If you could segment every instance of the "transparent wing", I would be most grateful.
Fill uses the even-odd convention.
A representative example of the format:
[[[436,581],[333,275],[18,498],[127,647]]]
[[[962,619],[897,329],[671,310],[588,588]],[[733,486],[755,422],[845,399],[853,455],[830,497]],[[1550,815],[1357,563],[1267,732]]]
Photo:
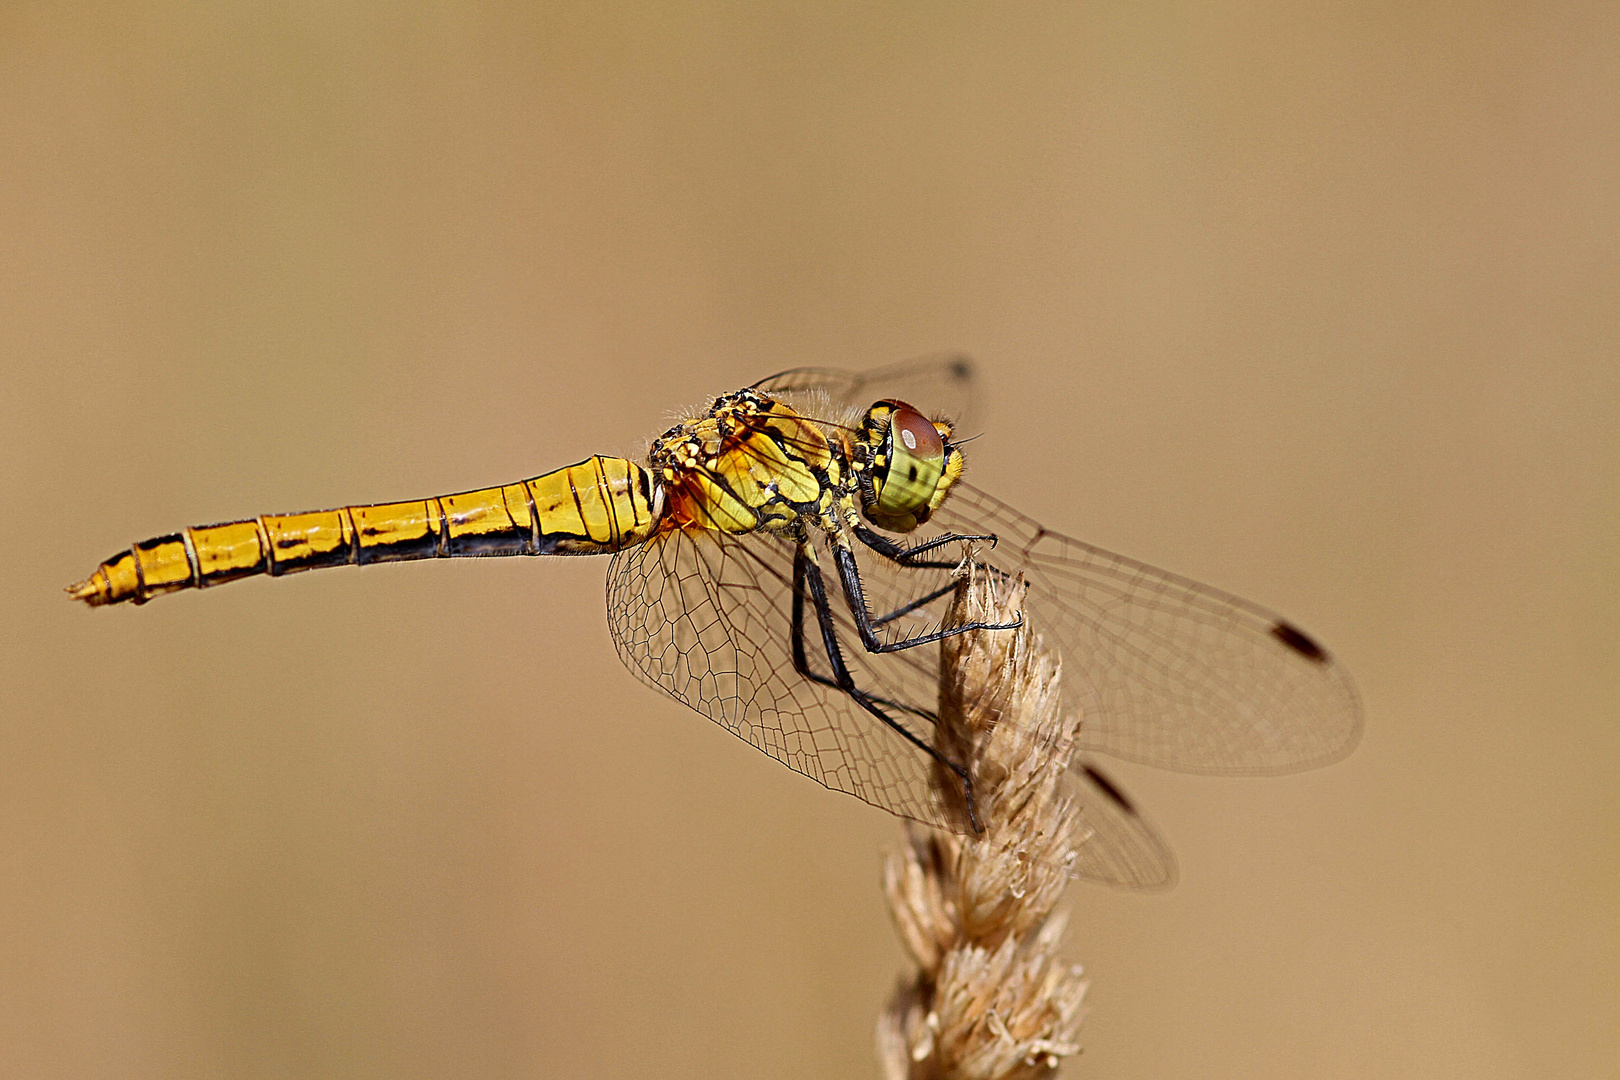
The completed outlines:
[[[608,574],[609,627],[621,658],[644,682],[669,694],[794,770],[893,813],[947,829],[961,824],[937,796],[931,759],[836,689],[803,676],[792,666],[793,545],[768,534],[738,537],[710,531],[669,533],[615,555]],[[1092,767],[1076,765],[1068,792],[1080,806],[1082,835],[1077,838],[1077,876],[1129,888],[1164,888],[1175,881],[1174,858],[1161,838],[1113,783]],[[864,651],[838,581],[827,579],[842,656],[856,683],[918,737],[931,742],[940,653],[935,644],[881,655]],[[901,568],[870,553],[859,554],[866,597],[879,616],[952,584],[947,570]],[[951,600],[948,594],[880,625],[879,635],[890,641],[938,629]],[[806,660],[812,673],[830,679],[831,669],[807,600]]]
[[[1100,883],[1144,890],[1168,889],[1176,883],[1177,873],[1174,857],[1167,844],[1114,781],[1080,755],[1066,776],[1072,781],[1067,792],[1077,803],[1080,815],[1080,834],[1075,837],[1076,862],[1072,870],[1077,876]]]
[[[974,420],[970,414],[976,395],[975,364],[962,353],[936,353],[913,358],[874,369],[856,372],[830,368],[800,368],[782,372],[754,384],[753,388],[783,401],[809,415],[836,421],[849,416],[858,417],[876,401],[890,398],[902,400],[935,417],[948,417],[960,427]]]
[[[1169,846],[1121,788],[1083,754],[1077,754],[1065,784],[1065,794],[1075,801],[1081,818],[1074,845],[1076,860],[1071,869],[1076,876],[1102,884],[1142,890],[1168,889],[1177,879],[1176,861]],[[881,655],[864,653],[844,596],[834,597],[834,609],[846,654],[858,653],[864,669],[856,681],[893,704],[910,703],[916,715],[927,714],[920,730],[930,730],[939,689],[941,649],[934,644]],[[875,617],[908,608],[917,600],[953,587],[957,578],[950,569],[902,567],[872,552],[856,549],[863,589]],[[941,630],[950,614],[952,593],[945,590],[938,599],[879,625],[879,636],[887,642]],[[1035,633],[1061,651],[1061,642],[1050,633],[1052,620],[1041,603],[1025,603]],[[1084,676],[1065,664],[1065,687]],[[982,544],[973,548],[981,559],[992,553]],[[1081,738],[1085,741],[1088,718],[1082,714]],[[965,552],[947,549],[946,559]]]
[[[1310,637],[1273,612],[1229,594],[1053,532],[972,486],[959,483],[929,526],[955,532],[996,534],[1000,543],[981,557],[1008,574],[1025,573],[1030,587],[1029,605],[1041,633],[1062,651],[1068,683],[1084,701],[1083,748],[1175,770],[1213,774],[1270,774],[1310,769],[1341,758],[1355,746],[1361,727],[1360,701],[1346,670]]]
[[[1030,611],[1040,633],[1065,656],[1069,690],[1083,705],[1082,745],[1088,749],[1161,767],[1212,774],[1284,773],[1321,766],[1347,754],[1359,737],[1362,710],[1352,682],[1342,666],[1304,632],[1271,611],[1229,594],[1056,533],[969,485],[960,483],[927,529],[901,540],[915,543],[939,531],[997,534],[1001,544],[979,556],[1010,575],[1024,574],[1030,586]],[[924,408],[963,409],[972,388],[972,367],[963,357],[927,357],[867,373],[804,368],[763,380],[758,387],[830,422],[859,414],[873,400],[895,396]],[[1174,859],[1163,840],[1118,788],[1082,755],[1071,770],[1071,791],[1082,810],[1079,876],[1137,888],[1164,888],[1175,881]],[[863,652],[844,609],[835,603],[845,654],[867,670],[856,679],[916,717],[926,717],[937,692],[938,650],[924,647],[876,658]],[[863,576],[874,613],[897,609],[934,588],[927,571],[898,568],[868,552],[860,552]],[[883,625],[887,637],[905,636],[937,626],[945,607],[923,606]]]
[[[672,531],[614,555],[607,574],[610,630],[621,659],[644,681],[683,702],[781,763],[827,786],[897,814],[933,825],[948,825],[948,817],[932,785],[929,757],[839,691],[798,674],[792,656],[793,543],[767,534],[733,536],[715,531]],[[868,656],[844,618],[841,630],[845,656],[858,685],[883,697],[911,704],[920,672],[901,654]],[[806,601],[807,650],[813,672],[831,675],[813,613]],[[896,710],[895,717],[926,742],[932,739],[931,724],[920,715],[927,707]]]

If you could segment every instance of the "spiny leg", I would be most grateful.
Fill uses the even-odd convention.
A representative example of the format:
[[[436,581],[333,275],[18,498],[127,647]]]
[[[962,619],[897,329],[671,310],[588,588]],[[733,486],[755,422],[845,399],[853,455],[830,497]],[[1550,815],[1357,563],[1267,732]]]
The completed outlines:
[[[960,562],[926,561],[915,561],[916,556],[954,542],[987,540],[994,546],[996,539],[993,535],[971,535],[948,533],[907,549],[894,541],[875,532],[852,516],[850,526],[857,538],[877,553],[909,569],[931,569],[954,570]],[[873,626],[880,626],[926,606],[956,589],[954,581],[884,615],[873,618]]]
[[[801,534],[795,556],[795,587],[792,602],[792,654],[796,672],[814,682],[840,690],[909,742],[955,774],[961,782],[970,824],[975,833],[984,828],[978,819],[972,777],[966,768],[954,762],[885,713],[881,704],[928,716],[918,710],[876,697],[857,688],[844,660],[824,582],[809,539]],[[814,606],[825,652],[833,674],[830,679],[810,671],[804,640],[804,599],[807,593]]]
[[[804,601],[810,590],[806,580],[807,569],[815,565],[813,550],[807,557],[802,551],[795,555],[795,572],[791,605],[792,659],[795,670],[801,676],[817,684],[844,691],[846,687],[835,678],[823,675],[810,668],[805,642]],[[877,705],[915,716],[932,725],[937,725],[939,717],[935,713],[904,702],[897,701],[868,693],[866,698]],[[841,647],[834,636],[830,644],[824,641],[824,651],[836,653],[842,666]],[[815,568],[819,580],[819,567]]]
[[[881,616],[874,616],[872,620],[874,627],[882,626],[898,618],[925,607],[929,604],[956,590],[957,582],[953,581],[948,584]]]
[[[851,522],[852,531],[861,542],[877,553],[904,567],[922,569],[955,569],[960,563],[936,561],[915,561],[915,557],[949,543],[988,541],[992,548],[996,546],[999,538],[994,534],[966,534],[948,533],[908,548],[874,531],[856,519]],[[950,591],[953,586],[948,586],[882,617],[874,618],[874,625],[880,625],[927,604]],[[1011,580],[1011,575],[989,563],[979,562],[978,567],[1001,581]]]
[[[893,642],[882,642],[877,636],[875,623],[868,608],[860,575],[852,549],[840,536],[833,551],[851,612],[864,646],[871,653],[886,653],[933,643],[972,630],[998,630],[1015,629],[1022,625],[1022,613],[1016,621],[1009,623],[992,623],[980,621],[971,621]],[[902,613],[897,611],[884,617],[890,619]]]
[[[852,531],[861,542],[879,554],[902,565],[914,568],[954,569],[958,562],[917,562],[917,557],[952,543],[963,542],[988,542],[992,548],[998,543],[995,534],[968,534],[946,533],[908,548],[878,533],[857,520],[851,523]]]

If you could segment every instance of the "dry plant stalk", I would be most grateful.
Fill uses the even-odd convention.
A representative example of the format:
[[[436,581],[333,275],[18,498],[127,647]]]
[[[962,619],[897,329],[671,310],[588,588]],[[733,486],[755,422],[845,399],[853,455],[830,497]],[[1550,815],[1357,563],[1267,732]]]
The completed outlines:
[[[939,735],[943,749],[971,770],[982,832],[957,835],[908,825],[908,846],[885,861],[884,885],[894,924],[920,970],[899,988],[878,1022],[878,1052],[888,1080],[989,1080],[1050,1076],[1064,1057],[1076,1053],[1087,984],[1080,968],[1056,957],[1067,916],[1054,910],[1070,877],[1077,810],[1063,795],[1061,781],[1076,746],[1081,717],[1062,705],[1058,658],[1044,649],[1026,621],[1017,630],[971,631],[944,640],[941,671]],[[956,592],[952,621],[1013,622],[1021,611],[1023,585],[970,569]],[[964,812],[959,780],[945,771],[936,784]]]

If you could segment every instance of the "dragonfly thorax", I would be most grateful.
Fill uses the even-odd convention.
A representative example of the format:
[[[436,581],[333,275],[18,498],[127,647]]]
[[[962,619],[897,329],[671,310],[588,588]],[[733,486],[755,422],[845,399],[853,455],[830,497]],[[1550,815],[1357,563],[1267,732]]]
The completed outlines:
[[[718,398],[704,416],[673,427],[653,443],[649,456],[655,475],[665,494],[669,527],[744,534],[756,531],[788,532],[807,516],[830,525],[850,478],[845,448],[815,421],[754,390],[744,390]]]

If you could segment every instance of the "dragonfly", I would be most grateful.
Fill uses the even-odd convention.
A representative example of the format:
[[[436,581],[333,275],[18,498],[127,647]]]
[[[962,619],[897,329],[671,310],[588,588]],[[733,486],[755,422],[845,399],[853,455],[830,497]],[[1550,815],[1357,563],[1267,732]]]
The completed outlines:
[[[1018,623],[954,622],[949,608],[964,559],[1026,589],[1024,607],[1079,684],[1080,748],[1067,776],[1085,831],[1070,872],[1097,882],[1139,889],[1168,888],[1178,875],[1171,847],[1092,754],[1186,772],[1228,775],[1281,774],[1323,766],[1347,755],[1359,738],[1363,715],[1355,686],[1342,664],[1299,626],[1255,603],[1052,531],[964,480],[966,457],[956,421],[973,395],[974,367],[964,356],[926,357],[861,373],[816,367],[789,370],[719,397],[654,440],[644,461],[598,455],[525,481],[431,498],[253,518],[190,528],[132,544],[67,591],[90,606],[145,602],[163,593],[326,567],[454,557],[608,555],[606,612],[617,655],[642,681],[685,704],[796,772],[900,816],[958,831],[978,830],[970,769],[934,745],[941,640],[969,630],[1013,629]],[[940,776],[954,777],[960,792],[941,793]]]

